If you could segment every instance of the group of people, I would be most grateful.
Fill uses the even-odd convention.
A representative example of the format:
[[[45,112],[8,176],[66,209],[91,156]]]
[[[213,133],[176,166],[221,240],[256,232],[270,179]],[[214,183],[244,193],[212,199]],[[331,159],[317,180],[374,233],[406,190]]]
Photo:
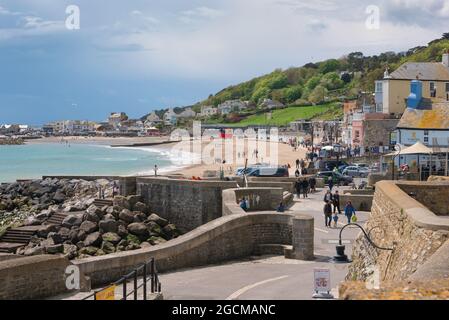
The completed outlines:
[[[340,204],[340,195],[337,189],[334,194],[329,189],[324,197],[325,204],[323,209],[325,217],[325,227],[332,227],[332,221],[333,223],[333,227],[337,228],[339,217],[342,214]],[[350,200],[345,204],[344,213],[347,219],[348,224],[355,222],[357,218],[355,209]]]
[[[298,179],[295,183],[295,188],[298,199],[299,198],[303,195],[303,198],[308,198],[308,194],[316,192],[316,179],[315,177],[312,177],[308,178]]]

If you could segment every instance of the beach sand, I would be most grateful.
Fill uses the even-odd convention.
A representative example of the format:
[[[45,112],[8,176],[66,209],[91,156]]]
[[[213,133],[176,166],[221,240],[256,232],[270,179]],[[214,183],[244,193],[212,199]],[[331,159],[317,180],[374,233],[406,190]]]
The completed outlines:
[[[215,164],[206,164],[206,163],[187,166],[188,167],[170,173],[173,174],[181,174],[188,178],[193,177],[202,177],[205,171],[219,171],[222,166],[226,176],[231,175],[235,175],[237,168],[244,167],[245,159],[242,154],[238,157],[238,152],[234,151],[234,159],[233,163],[227,163],[223,165],[219,163]],[[279,166],[290,165],[290,169],[289,172],[291,177],[294,176],[296,168],[296,160],[306,159],[307,149],[299,148],[295,151],[288,144],[282,143],[273,143],[276,144],[278,149],[277,156],[277,163]],[[269,162],[260,155],[258,159],[254,158],[248,160],[248,166],[257,163],[264,163]],[[255,144],[257,142],[245,140],[245,147],[251,144]],[[209,143],[203,143],[202,150],[207,150]],[[233,150],[236,150],[236,142],[233,140]],[[224,159],[224,156],[220,158],[218,155],[218,159]],[[269,152],[266,156],[270,157]],[[246,151],[247,155],[248,151]]]

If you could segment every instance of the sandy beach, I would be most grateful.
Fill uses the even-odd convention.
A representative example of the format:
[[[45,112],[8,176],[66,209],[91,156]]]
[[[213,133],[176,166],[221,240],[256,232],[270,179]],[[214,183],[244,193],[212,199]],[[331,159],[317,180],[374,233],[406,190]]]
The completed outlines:
[[[174,142],[161,145],[151,146],[152,149],[156,149],[168,153],[179,154],[179,150],[183,150],[183,154],[178,157],[172,157],[175,166],[183,168],[172,171],[168,171],[164,168],[160,168],[160,174],[181,174],[188,178],[195,177],[202,177],[205,171],[218,171],[223,167],[226,175],[234,175],[237,168],[244,166],[245,160],[249,155],[248,165],[268,162],[261,151],[259,157],[251,156],[248,150],[252,150],[257,142],[253,140],[244,139],[244,148],[245,156],[240,152],[237,151],[237,143],[234,138],[232,142],[227,141],[226,147],[223,144],[221,155],[217,155],[212,159],[206,160],[201,164],[192,164],[189,160],[193,158],[199,158],[198,153],[200,151],[195,149],[192,142]],[[117,146],[122,145],[132,146],[134,144],[146,144],[166,142],[170,139],[167,135],[163,137],[120,137],[116,138],[108,137],[50,137],[34,140],[28,140],[26,144],[70,143],[68,144],[93,144]],[[279,142],[280,143],[274,143],[277,147],[277,161],[278,165],[290,165],[290,176],[294,176],[295,170],[295,163],[297,159],[305,159],[306,149],[299,148],[295,151],[288,144]],[[223,165],[221,163],[226,149],[232,146],[233,151],[233,162],[227,163]],[[203,142],[201,145],[201,152],[204,156],[212,147],[211,142]],[[153,171],[153,165],[149,165],[149,172]],[[269,151],[267,151],[266,157],[270,156]],[[216,159],[217,163],[212,163]],[[221,153],[217,151],[216,154]]]

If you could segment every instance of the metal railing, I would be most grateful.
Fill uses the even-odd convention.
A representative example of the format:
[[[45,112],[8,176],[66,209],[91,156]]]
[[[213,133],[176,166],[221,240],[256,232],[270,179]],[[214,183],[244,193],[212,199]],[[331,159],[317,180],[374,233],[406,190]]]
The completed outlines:
[[[97,297],[99,293],[107,291],[108,289],[115,288],[121,285],[122,287],[122,297],[119,299],[110,299],[113,300],[138,300],[139,289],[143,288],[143,300],[147,300],[148,294],[161,293],[161,284],[159,280],[158,272],[156,266],[155,260],[153,257],[152,259],[121,278],[115,282],[99,290],[96,290],[91,294],[81,300],[98,300]],[[138,279],[139,275],[142,275],[142,283],[138,285]],[[128,292],[128,285],[130,281],[133,289]],[[131,295],[133,299],[128,299]]]

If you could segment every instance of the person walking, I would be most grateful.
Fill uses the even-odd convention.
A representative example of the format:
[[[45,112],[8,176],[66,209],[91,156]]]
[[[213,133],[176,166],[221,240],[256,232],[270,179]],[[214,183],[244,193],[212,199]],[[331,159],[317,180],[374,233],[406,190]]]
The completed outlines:
[[[300,161],[298,158],[296,161],[296,168],[299,169],[300,169]]]
[[[323,200],[325,203],[330,202],[332,202],[333,198],[333,196],[331,192],[329,191],[331,190],[328,190],[325,195],[324,198],[324,200]]]
[[[307,179],[303,179],[302,184],[303,197],[306,198],[308,198],[309,184],[308,180]]]
[[[351,201],[348,201],[346,205],[344,210],[345,212],[345,216],[347,217],[348,223],[349,225],[352,221],[352,217],[357,215],[354,207],[353,206]]]
[[[316,181],[315,177],[311,177],[309,180],[310,192],[312,193],[316,192]]]
[[[340,203],[340,195],[338,190],[337,189],[333,195],[333,211],[335,214],[338,210],[338,214],[341,214]]]
[[[300,179],[298,179],[295,184],[295,188],[298,199],[299,199],[301,194],[302,184]]]
[[[334,186],[333,176],[329,176],[328,179],[328,183],[330,191],[332,192],[332,190]]]
[[[332,210],[331,201],[328,201],[324,206],[324,210],[323,208],[325,219],[325,226],[327,227],[331,227],[332,217]]]

